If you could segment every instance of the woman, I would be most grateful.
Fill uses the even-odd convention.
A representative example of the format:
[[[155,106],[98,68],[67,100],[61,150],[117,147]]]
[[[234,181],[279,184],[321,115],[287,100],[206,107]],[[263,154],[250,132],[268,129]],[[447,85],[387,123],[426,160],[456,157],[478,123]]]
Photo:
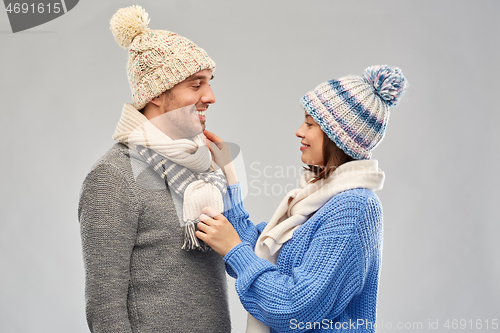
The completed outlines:
[[[269,223],[262,223],[256,226],[250,221],[242,204],[240,187],[234,175],[227,146],[214,134],[206,132],[207,138],[216,143],[210,144],[216,163],[222,166],[228,180],[229,209],[222,215],[208,207],[203,210],[196,235],[224,257],[228,273],[236,279],[236,289],[243,305],[250,314],[246,332],[268,332],[348,330],[370,332],[375,331],[377,296],[381,262],[382,238],[382,207],[374,191],[382,188],[384,176],[376,160],[370,160],[371,152],[383,138],[391,106],[395,105],[406,88],[406,80],[398,68],[383,66],[371,66],[365,70],[363,77],[347,76],[321,84],[302,98],[301,103],[305,113],[305,120],[295,134],[301,139],[302,162],[308,165],[300,180],[301,188],[290,191],[280,204]]]

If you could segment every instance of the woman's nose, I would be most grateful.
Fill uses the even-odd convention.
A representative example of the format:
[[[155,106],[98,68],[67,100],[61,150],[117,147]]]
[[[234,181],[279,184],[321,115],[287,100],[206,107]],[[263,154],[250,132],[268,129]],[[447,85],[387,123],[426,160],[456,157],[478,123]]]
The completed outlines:
[[[297,137],[302,138],[304,137],[303,128],[304,124],[302,124],[297,130],[295,134]]]

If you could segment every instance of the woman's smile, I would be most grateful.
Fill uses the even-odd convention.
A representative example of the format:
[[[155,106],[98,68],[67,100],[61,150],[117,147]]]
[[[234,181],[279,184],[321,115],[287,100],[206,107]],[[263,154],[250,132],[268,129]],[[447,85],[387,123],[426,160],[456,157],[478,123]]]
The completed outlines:
[[[309,147],[311,146],[306,144],[302,142],[301,141],[302,146],[300,148],[301,152],[302,151],[308,148]]]

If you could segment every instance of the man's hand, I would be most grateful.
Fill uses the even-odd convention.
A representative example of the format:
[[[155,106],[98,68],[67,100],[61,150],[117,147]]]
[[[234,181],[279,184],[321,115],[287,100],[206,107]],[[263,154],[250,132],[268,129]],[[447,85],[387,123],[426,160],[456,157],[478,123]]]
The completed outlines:
[[[241,242],[241,240],[236,231],[227,219],[223,215],[218,213],[213,207],[206,207],[202,209],[202,213],[199,217],[200,221],[197,225],[198,229],[196,232],[196,236],[207,244],[215,251],[222,256],[225,256],[230,250]],[[213,219],[209,217],[213,215]]]
[[[229,145],[216,135],[210,131],[204,130],[204,134],[210,142],[207,145],[212,153],[215,162],[222,170],[228,182],[228,185],[236,184],[238,182],[233,162]]]

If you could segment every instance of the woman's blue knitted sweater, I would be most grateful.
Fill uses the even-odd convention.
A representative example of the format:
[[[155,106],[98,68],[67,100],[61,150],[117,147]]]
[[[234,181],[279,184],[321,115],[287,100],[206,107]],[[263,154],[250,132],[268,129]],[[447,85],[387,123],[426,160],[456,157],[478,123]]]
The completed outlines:
[[[256,318],[271,328],[271,332],[320,332],[341,330],[351,332],[375,332],[377,296],[381,262],[382,240],[382,209],[379,199],[372,191],[365,189],[355,189],[342,192],[334,196],[305,222],[281,248],[276,265],[256,256],[253,250],[256,242],[266,223],[262,223],[256,226],[249,220],[249,216],[242,204],[240,183],[228,187],[230,209],[224,214],[236,229],[242,242],[227,253],[224,259],[228,273],[236,279],[236,290],[245,309]]]

